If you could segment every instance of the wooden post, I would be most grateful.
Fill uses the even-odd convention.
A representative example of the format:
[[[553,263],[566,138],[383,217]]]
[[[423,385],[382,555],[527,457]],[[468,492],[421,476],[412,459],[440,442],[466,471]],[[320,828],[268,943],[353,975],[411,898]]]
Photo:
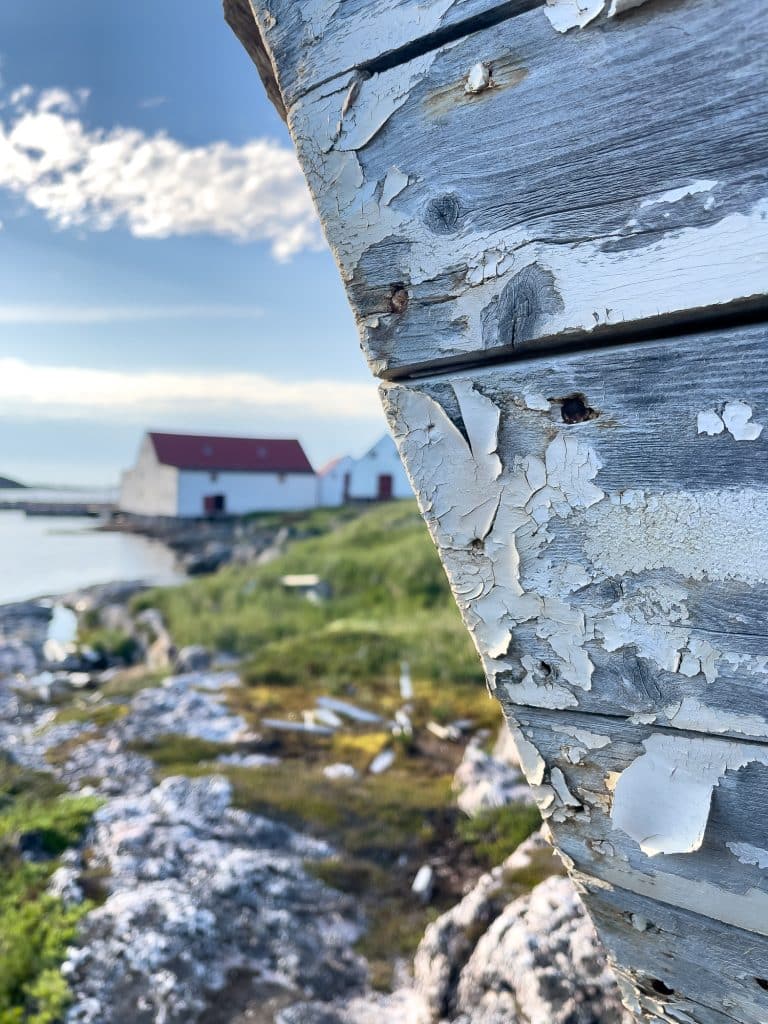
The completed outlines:
[[[381,384],[385,412],[494,695],[501,701],[547,825],[611,954],[628,1004],[641,1019],[714,1024],[768,1022],[768,587],[768,354],[764,319],[768,274],[768,106],[765,86],[768,25],[757,0],[262,0],[227,0],[228,14],[284,113],[358,322],[362,347]]]

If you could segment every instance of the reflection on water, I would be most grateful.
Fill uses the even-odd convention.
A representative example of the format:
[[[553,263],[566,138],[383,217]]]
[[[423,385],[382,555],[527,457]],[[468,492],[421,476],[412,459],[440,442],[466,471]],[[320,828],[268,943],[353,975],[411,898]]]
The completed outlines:
[[[54,595],[98,583],[140,579],[155,583],[172,583],[179,579],[172,554],[163,544],[130,534],[101,532],[94,530],[94,520],[66,517],[26,517],[22,512],[0,511],[0,604],[46,595]]]

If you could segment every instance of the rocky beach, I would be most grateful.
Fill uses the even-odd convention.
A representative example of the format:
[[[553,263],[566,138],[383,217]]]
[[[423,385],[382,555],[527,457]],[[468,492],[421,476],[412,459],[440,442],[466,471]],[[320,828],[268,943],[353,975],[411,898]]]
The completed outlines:
[[[536,816],[504,725],[455,700],[441,709],[418,671],[398,663],[398,679],[386,687],[328,687],[328,675],[302,685],[258,680],[259,655],[208,643],[192,644],[162,601],[181,600],[133,583],[69,593],[58,602],[27,602],[0,607],[0,781],[0,849],[14,872],[38,871],[48,918],[71,922],[42,979],[32,967],[0,996],[0,1020],[76,1024],[435,1024],[626,1024],[625,1014],[604,954],[571,884],[536,827]],[[33,819],[43,808],[48,819],[78,810],[77,829],[37,827]],[[70,639],[55,639],[50,623],[63,614],[76,617]],[[262,565],[293,569],[279,560],[292,539],[285,532]],[[41,791],[43,778],[50,789],[25,820],[24,787]],[[20,812],[5,822],[3,811],[21,799]],[[248,582],[269,587],[264,568]],[[282,621],[274,598],[276,630]]]

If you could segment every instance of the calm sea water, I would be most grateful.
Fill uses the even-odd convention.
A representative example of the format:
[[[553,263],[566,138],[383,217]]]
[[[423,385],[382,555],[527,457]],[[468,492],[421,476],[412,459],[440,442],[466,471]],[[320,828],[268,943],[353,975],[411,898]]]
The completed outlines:
[[[94,530],[95,520],[86,518],[56,517],[26,517],[22,512],[0,510],[0,604],[46,595],[54,595],[98,583],[139,579],[154,583],[172,583],[179,579],[172,553],[162,544],[130,534],[101,532]]]

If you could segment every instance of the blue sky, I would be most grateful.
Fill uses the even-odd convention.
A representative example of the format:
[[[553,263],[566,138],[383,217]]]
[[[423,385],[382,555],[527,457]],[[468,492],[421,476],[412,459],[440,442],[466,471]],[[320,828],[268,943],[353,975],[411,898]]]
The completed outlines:
[[[144,427],[301,437],[316,464],[339,452],[364,450],[385,426],[335,267],[322,239],[283,125],[264,95],[255,69],[224,21],[218,0],[133,0],[129,5],[90,0],[0,5],[0,472],[36,482],[110,483],[132,458]]]

